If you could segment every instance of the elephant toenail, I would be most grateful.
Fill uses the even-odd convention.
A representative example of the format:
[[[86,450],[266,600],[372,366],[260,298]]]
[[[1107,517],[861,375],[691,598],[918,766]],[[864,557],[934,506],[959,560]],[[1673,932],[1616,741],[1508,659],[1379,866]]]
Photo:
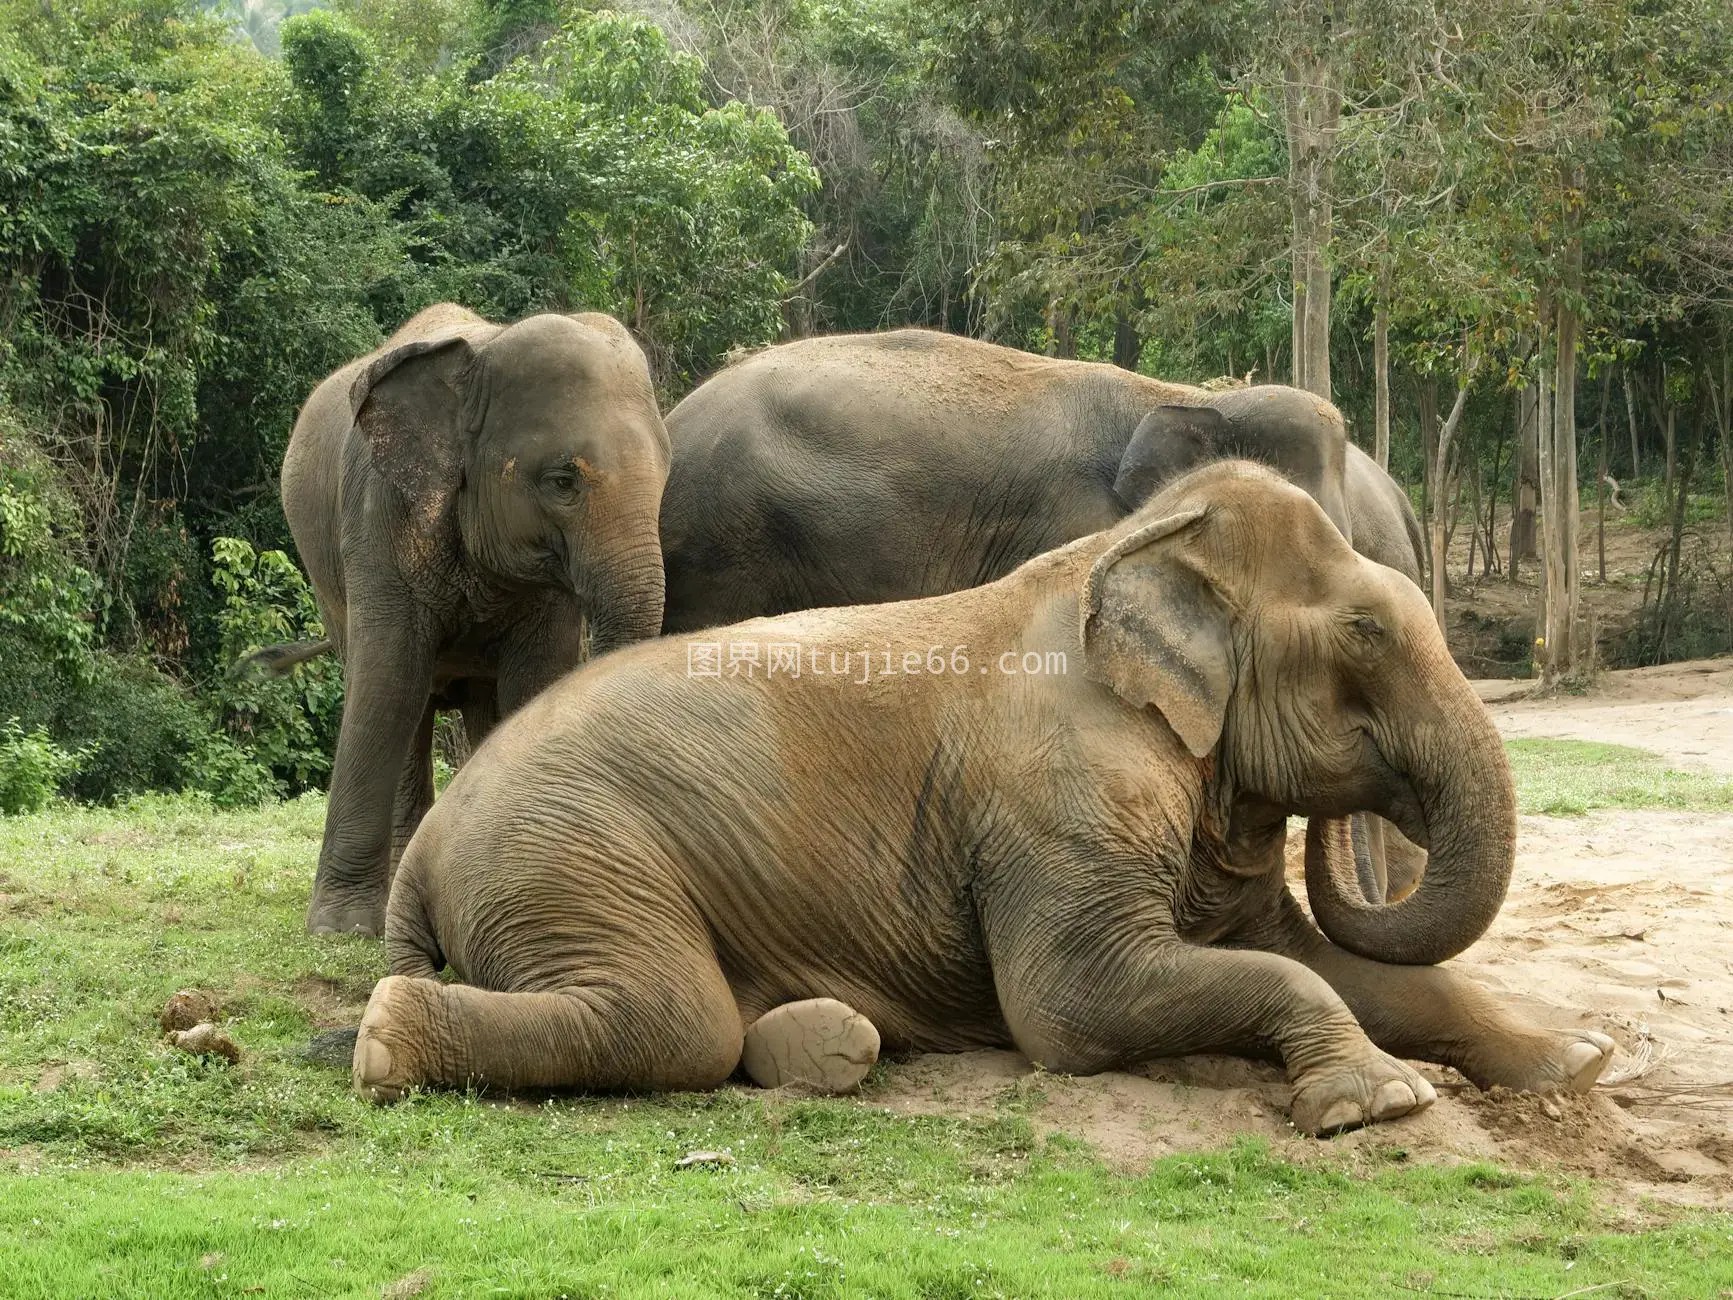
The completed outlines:
[[[1317,1131],[1321,1134],[1328,1134],[1359,1125],[1363,1120],[1363,1114],[1359,1105],[1351,1100],[1343,1099],[1331,1104],[1323,1113],[1317,1125]]]
[[[1563,1054],[1563,1064],[1569,1087],[1572,1091],[1585,1092],[1593,1087],[1610,1056],[1610,1051],[1592,1041],[1580,1041],[1570,1045]]]
[[[375,1037],[363,1033],[356,1043],[353,1070],[354,1079],[358,1087],[367,1087],[381,1083],[389,1076],[392,1064],[391,1055],[388,1048]]]
[[[1375,1119],[1382,1120],[1394,1118],[1409,1113],[1420,1104],[1415,1092],[1407,1083],[1399,1080],[1391,1080],[1380,1086],[1373,1100],[1372,1113]]]

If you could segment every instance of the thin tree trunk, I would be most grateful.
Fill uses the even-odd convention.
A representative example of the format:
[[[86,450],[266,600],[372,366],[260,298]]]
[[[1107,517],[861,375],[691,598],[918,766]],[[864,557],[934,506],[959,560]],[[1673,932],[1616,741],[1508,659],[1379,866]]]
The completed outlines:
[[[1555,371],[1554,432],[1555,484],[1559,515],[1557,535],[1560,546],[1557,567],[1561,582],[1555,607],[1559,642],[1555,663],[1561,672],[1575,672],[1577,665],[1575,634],[1580,615],[1580,564],[1578,556],[1580,503],[1575,408],[1579,324],[1575,311],[1562,304],[1558,310],[1557,362]],[[1567,255],[1567,277],[1580,262],[1580,247],[1573,244],[1574,253]]]
[[[1554,563],[1558,548],[1556,537],[1558,518],[1555,500],[1552,409],[1552,368],[1543,362],[1537,369],[1537,463],[1539,483],[1539,530],[1540,617],[1538,621],[1541,675],[1543,683],[1551,683],[1556,677],[1556,646],[1553,635],[1553,606],[1558,586]],[[1546,321],[1551,315],[1544,303],[1541,318]],[[1540,341],[1543,350],[1546,342],[1544,332]]]
[[[1389,346],[1389,314],[1387,308],[1380,304],[1375,313],[1374,354],[1375,386],[1374,396],[1375,408],[1375,460],[1381,469],[1388,470],[1390,434]]]
[[[1603,382],[1599,424],[1599,445],[1597,483],[1597,535],[1599,583],[1604,585],[1607,579],[1605,544],[1605,510],[1606,482],[1609,474],[1608,451],[1608,408],[1613,377],[1609,371]]]
[[[1476,545],[1482,542],[1480,527],[1481,511],[1481,482],[1480,466],[1477,459],[1467,480],[1471,496],[1470,516],[1472,523],[1467,575],[1470,581],[1473,577]],[[1491,557],[1487,554],[1483,567],[1483,576],[1491,572]]]
[[[1630,375],[1628,366],[1622,366],[1621,369],[1629,430],[1632,479],[1640,477],[1640,461],[1637,423]]]
[[[1441,632],[1445,632],[1446,549],[1447,541],[1445,525],[1445,482],[1450,448],[1464,411],[1469,390],[1480,362],[1479,353],[1467,354],[1468,342],[1464,339],[1466,361],[1450,414],[1438,432],[1435,456],[1435,488],[1432,515],[1432,600],[1435,617]]]
[[[1669,402],[1666,408],[1665,433],[1665,453],[1666,457],[1665,484],[1670,489],[1675,480],[1677,471],[1676,407]]]
[[[1510,539],[1508,548],[1509,574],[1512,582],[1518,580],[1520,561],[1537,558],[1536,513],[1539,500],[1539,393],[1537,384],[1530,384],[1519,390],[1516,400],[1516,475],[1513,487]]]

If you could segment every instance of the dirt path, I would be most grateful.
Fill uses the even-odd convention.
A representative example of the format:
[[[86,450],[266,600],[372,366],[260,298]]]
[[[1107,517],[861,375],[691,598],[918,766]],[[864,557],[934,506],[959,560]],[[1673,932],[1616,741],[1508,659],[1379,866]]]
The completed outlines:
[[[1490,1159],[1523,1169],[1562,1169],[1600,1176],[1628,1195],[1733,1207],[1733,815],[1608,811],[1577,818],[1522,817],[1516,875],[1505,910],[1489,934],[1455,965],[1502,991],[1541,1024],[1601,1028],[1621,1044],[1612,1069],[1593,1094],[1551,1104],[1529,1096],[1480,1093],[1449,1070],[1425,1067],[1440,1087],[1440,1101],[1422,1116],[1320,1143],[1294,1135],[1282,1112],[1288,1090],[1278,1069],[1213,1056],[1156,1062],[1137,1071],[1077,1079],[1040,1075],[1010,1051],[922,1057],[895,1067],[869,1102],[903,1112],[989,1111],[1004,1105],[1026,1106],[1038,1127],[1082,1136],[1116,1162],[1133,1166],[1167,1153],[1221,1147],[1243,1133],[1259,1135],[1296,1158],[1384,1159],[1397,1147],[1414,1160]],[[1504,733],[1604,740],[1650,748],[1684,765],[1733,773],[1733,660],[1609,674],[1593,694],[1542,701],[1501,699],[1512,683],[1481,684]]]

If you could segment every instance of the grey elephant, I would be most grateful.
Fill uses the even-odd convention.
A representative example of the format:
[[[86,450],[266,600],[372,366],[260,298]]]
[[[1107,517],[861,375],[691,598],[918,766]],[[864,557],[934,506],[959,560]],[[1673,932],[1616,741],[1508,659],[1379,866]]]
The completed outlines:
[[[1217,1051],[1278,1055],[1292,1080],[1294,1124],[1322,1134],[1423,1109],[1434,1090],[1402,1057],[1448,1062],[1479,1084],[1563,1091],[1591,1087],[1613,1048],[1600,1033],[1535,1029],[1459,973],[1433,965],[1467,949],[1497,914],[1512,870],[1516,805],[1499,739],[1412,583],[1354,553],[1314,500],[1267,469],[1223,461],[1172,482],[1122,522],[1049,552],[985,586],[913,602],[815,610],[632,647],[576,671],[501,726],[455,779],[408,846],[391,896],[386,935],[391,972],[373,991],[352,1056],[355,1087],[381,1101],[419,1084],[619,1090],[713,1088],[743,1063],[759,1082],[849,1086],[882,1045],[931,1051],[1012,1045],[1051,1070],[1086,1074],[1158,1056]],[[1375,809],[1433,852],[1428,871],[1410,898],[1378,907],[1359,899],[1346,853],[1313,821],[1305,868],[1316,929],[1284,885],[1283,848],[1289,814],[1334,818]]]
[[[1205,462],[1239,456],[1270,464],[1310,493],[1360,552],[1420,584],[1422,539],[1411,505],[1400,487],[1348,439],[1337,408],[1309,393],[1278,385],[1212,391],[1152,379],[1110,365],[1050,359],[947,334],[913,329],[809,339],[768,348],[718,373],[668,413],[673,460],[663,507],[663,545],[668,587],[664,631],[679,632],[808,607],[906,599],[968,588],[999,577],[1035,554],[1110,525],[1178,475]],[[1356,859],[1364,893],[1374,901],[1409,890],[1424,866],[1424,854],[1377,821],[1355,818]]]
[[[296,420],[281,475],[285,512],[333,645],[344,656],[345,696],[325,830],[308,917],[309,931],[381,933],[393,859],[433,798],[431,744],[435,704],[461,708],[471,741],[580,661],[585,632],[598,651],[657,634],[664,600],[658,519],[670,448],[642,353],[621,324],[604,315],[540,315],[503,327],[449,303],[420,312],[378,350],[336,371],[318,386]],[[262,656],[280,668],[325,647],[275,648]]]

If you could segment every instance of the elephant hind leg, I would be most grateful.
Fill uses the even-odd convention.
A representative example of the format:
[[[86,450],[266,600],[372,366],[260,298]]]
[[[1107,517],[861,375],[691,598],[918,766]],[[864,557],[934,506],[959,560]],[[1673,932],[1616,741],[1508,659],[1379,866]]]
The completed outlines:
[[[592,1091],[709,1089],[724,1083],[740,1059],[742,1031],[734,999],[712,956],[705,954],[701,963],[667,961],[662,979],[632,983],[619,972],[592,972],[586,980],[546,991],[501,992],[401,975],[386,976],[374,989],[357,1038],[351,1075],[357,1092],[375,1101],[390,1102],[415,1085],[478,1086],[504,1090],[550,1088]]]

